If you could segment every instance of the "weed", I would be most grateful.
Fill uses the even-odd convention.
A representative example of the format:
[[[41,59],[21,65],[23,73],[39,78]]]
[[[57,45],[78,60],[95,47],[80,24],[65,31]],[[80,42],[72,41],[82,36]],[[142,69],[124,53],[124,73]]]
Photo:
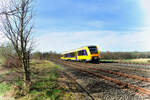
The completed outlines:
[[[33,60],[31,63],[32,67],[31,65],[31,70],[35,72],[33,74],[32,72],[32,77],[34,80],[33,79],[31,89],[30,93],[29,93],[25,96],[18,95],[21,96],[17,99],[20,100],[27,100],[25,99],[32,100],[58,100],[61,95],[61,90],[59,88],[57,79],[59,76],[57,72],[61,69],[60,66],[56,65],[53,63],[49,61],[43,60]],[[24,84],[23,83],[22,79],[18,79],[16,82],[16,85],[20,87]]]
[[[10,90],[10,84],[6,83],[0,83],[0,96],[1,96],[6,93],[6,92]]]

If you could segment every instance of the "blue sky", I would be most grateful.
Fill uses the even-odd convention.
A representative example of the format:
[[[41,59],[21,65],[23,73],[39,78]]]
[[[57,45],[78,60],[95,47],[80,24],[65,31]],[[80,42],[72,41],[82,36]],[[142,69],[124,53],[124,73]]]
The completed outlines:
[[[37,13],[38,17],[38,28],[48,29],[52,31],[74,31],[93,30],[115,30],[120,31],[135,30],[138,28],[143,26],[143,20],[144,18],[142,10],[140,8],[138,0],[45,0],[43,1],[39,0],[38,5]]]
[[[61,52],[78,48],[82,46],[93,45],[98,45],[101,52],[102,51],[150,51],[149,41],[150,33],[150,12],[149,10],[150,0],[37,0],[35,10],[36,8],[35,23],[35,30],[34,28],[35,35],[35,39],[37,43],[37,48],[36,46],[35,51],[48,51],[52,50],[54,51]]]
[[[147,30],[148,25],[145,23],[147,22],[146,17],[148,16],[146,10],[149,8],[144,9],[145,4],[150,3],[145,0],[141,2],[141,0],[43,0],[39,0],[37,4],[38,4],[37,9],[36,30],[38,35],[37,35],[39,43],[37,50],[43,51],[47,51],[52,50],[59,52],[65,51],[88,45],[98,45],[101,51],[149,51],[150,49],[147,44],[149,42]]]

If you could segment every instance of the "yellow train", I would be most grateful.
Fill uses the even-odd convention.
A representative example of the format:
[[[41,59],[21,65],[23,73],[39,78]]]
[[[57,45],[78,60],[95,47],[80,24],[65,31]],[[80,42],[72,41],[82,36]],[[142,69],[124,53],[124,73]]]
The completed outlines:
[[[100,53],[97,46],[84,46],[86,47],[82,47],[68,52],[63,53],[61,58],[62,60],[66,60],[81,61],[98,61],[100,58]]]

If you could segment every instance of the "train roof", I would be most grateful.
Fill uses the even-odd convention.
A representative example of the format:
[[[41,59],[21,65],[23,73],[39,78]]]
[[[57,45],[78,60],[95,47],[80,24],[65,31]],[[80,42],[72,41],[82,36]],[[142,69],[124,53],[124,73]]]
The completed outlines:
[[[90,45],[88,46],[83,46],[79,48],[72,50],[61,53],[63,54],[70,53],[76,51],[77,51],[84,48],[89,47],[97,46],[96,47],[98,46],[94,45]]]

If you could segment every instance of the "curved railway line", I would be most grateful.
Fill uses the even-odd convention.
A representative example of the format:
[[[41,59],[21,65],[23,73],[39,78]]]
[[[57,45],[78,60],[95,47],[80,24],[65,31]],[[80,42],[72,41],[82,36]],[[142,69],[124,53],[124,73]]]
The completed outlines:
[[[150,64],[146,64],[142,63],[144,64],[140,63],[134,63],[122,62],[118,62],[115,64],[124,64],[131,65],[135,65],[140,66],[138,65],[143,66],[150,66]]]
[[[150,82],[150,78],[145,78],[140,76],[125,74],[127,73],[115,72],[109,70],[105,70],[100,68],[95,68],[91,66],[87,66],[80,64],[81,65],[77,64],[74,63],[74,65],[86,68],[98,71],[100,71],[108,73],[117,75],[125,77],[134,79],[143,81]],[[73,64],[72,62],[71,64]]]
[[[145,71],[145,72],[150,72],[150,69],[147,69],[147,68],[137,68],[137,66],[132,67],[132,65],[128,65],[128,66],[127,65],[119,65],[119,64],[117,65],[115,64],[113,65],[100,64],[105,66],[113,67],[114,66],[114,67],[117,67],[122,69],[128,69],[128,70]],[[138,65],[139,66],[139,65]],[[129,67],[130,66],[130,67]]]
[[[94,66],[94,67],[99,66],[99,65],[103,67],[108,67],[108,68],[116,68],[122,70],[122,69],[126,69],[126,70],[133,70],[133,71],[144,71],[144,72],[150,72],[150,65],[143,65],[143,64],[139,64],[139,65],[138,64],[133,64],[133,63],[132,64],[127,63],[125,64],[125,63],[99,63],[99,64],[82,63],[86,65]],[[76,63],[79,63],[79,62],[76,62]],[[124,64],[124,65],[121,65]],[[81,62],[80,63],[81,64]],[[142,66],[144,66],[142,67]],[[143,68],[144,67],[144,68]]]
[[[95,77],[106,80],[117,85],[118,86],[119,86],[123,89],[127,89],[131,91],[133,91],[138,94],[139,92],[141,96],[142,95],[147,95],[147,97],[150,97],[150,78],[146,78],[141,76],[135,75],[130,74],[121,72],[119,71],[117,72],[112,70],[106,69],[102,69],[107,66],[108,67],[111,69],[111,67],[115,67],[116,69],[118,68],[124,70],[122,69],[130,70],[128,71],[133,70],[137,71],[136,70],[136,68],[126,68],[125,66],[121,67],[123,66],[116,66],[112,64],[113,65],[109,64],[111,65],[103,64],[93,64],[77,62],[60,61],[57,61],[57,63],[59,63],[63,65],[80,71],[81,72],[87,73],[93,76],[94,77]],[[142,68],[141,69],[137,69],[137,70],[142,71],[150,71],[150,70],[149,70]],[[104,67],[95,67],[96,65],[98,66],[99,65]]]
[[[83,72],[86,72],[100,78],[102,78],[111,82],[115,83],[116,85],[123,86],[125,88],[133,89],[134,91],[139,92],[146,94],[150,96],[150,90],[138,87],[138,86],[133,85],[123,82],[120,81],[114,78],[109,77],[101,74],[99,73],[92,72],[93,69],[95,72],[95,70],[98,71],[107,72],[105,73],[113,74],[129,78],[133,78],[134,79],[143,81],[150,82],[150,79],[138,76],[130,75],[123,73],[118,72],[114,72],[110,71],[97,68],[94,68],[81,65],[73,63],[68,64],[64,63],[62,64],[64,64],[76,69],[77,69]],[[87,68],[92,70],[90,70],[91,71],[87,70]],[[81,67],[76,67],[79,66]],[[83,67],[85,68],[80,68]]]

